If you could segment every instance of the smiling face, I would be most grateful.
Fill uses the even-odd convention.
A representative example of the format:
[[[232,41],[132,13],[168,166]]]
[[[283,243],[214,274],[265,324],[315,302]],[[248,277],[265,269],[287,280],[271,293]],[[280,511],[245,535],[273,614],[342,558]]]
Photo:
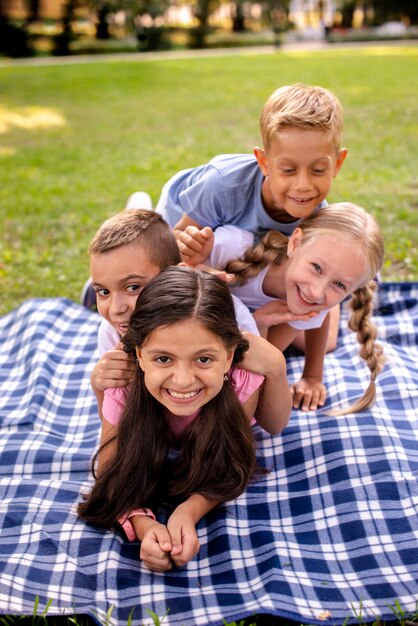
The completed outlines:
[[[144,246],[134,242],[103,252],[91,254],[90,267],[92,281],[92,285],[96,293],[98,313],[103,317],[118,331],[119,335],[123,336],[126,332],[131,315],[135,307],[138,296],[144,286],[153,278],[160,273],[160,268],[149,260],[149,254]]]
[[[219,393],[224,383],[224,375],[230,368],[233,357],[233,350],[227,350],[219,337],[208,331],[202,323],[194,319],[189,319],[166,326],[159,327],[150,334],[142,348],[136,348],[139,364],[144,373],[145,384],[149,392],[170,411],[176,415],[192,415]]]
[[[257,147],[254,154],[265,177],[262,188],[262,196],[264,205],[267,212],[272,218],[282,222],[291,221],[309,216],[314,210],[328,195],[333,179],[338,173],[348,152],[344,149],[337,151],[328,134],[322,130],[289,127],[281,130],[273,140],[267,153]]]
[[[346,296],[354,291],[368,279],[367,262],[361,245],[336,234],[319,234],[304,242],[301,229],[297,228],[289,240],[288,252],[289,258],[287,262],[285,273],[285,288],[288,307],[294,314],[303,314],[309,311],[319,311],[331,308],[342,301]]]

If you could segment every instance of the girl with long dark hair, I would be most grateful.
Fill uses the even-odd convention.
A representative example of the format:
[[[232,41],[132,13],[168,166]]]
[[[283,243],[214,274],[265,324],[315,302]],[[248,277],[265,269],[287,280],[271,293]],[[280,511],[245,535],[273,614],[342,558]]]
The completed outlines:
[[[173,267],[165,270],[146,285],[140,294],[124,340],[125,349],[135,354],[138,365],[134,380],[128,387],[106,389],[102,408],[101,446],[92,462],[96,480],[90,493],[79,506],[79,515],[89,523],[111,529],[118,521],[129,539],[141,541],[140,557],[148,568],[159,571],[187,563],[200,550],[195,526],[200,519],[218,504],[239,496],[258,470],[251,424],[252,417],[271,434],[278,434],[288,423],[291,405],[284,359],[281,352],[262,338],[248,335],[252,347],[238,329],[232,299],[227,286],[214,275],[185,268]],[[165,525],[156,521],[155,512],[165,502],[171,502],[174,509]]]

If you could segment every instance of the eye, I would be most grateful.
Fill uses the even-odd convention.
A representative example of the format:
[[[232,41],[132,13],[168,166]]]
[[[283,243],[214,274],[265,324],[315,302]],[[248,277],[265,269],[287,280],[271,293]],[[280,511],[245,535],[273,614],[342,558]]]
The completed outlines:
[[[155,357],[155,362],[162,364],[167,364],[171,362],[171,361],[170,357],[163,355]]]
[[[130,293],[138,294],[142,291],[143,287],[143,286],[137,284],[127,285],[126,290]]]
[[[290,168],[281,168],[281,170],[282,174],[287,175],[291,175],[295,173],[295,170],[296,169],[288,167]]]
[[[102,298],[107,296],[110,293],[109,290],[105,289],[106,288],[103,288],[95,290],[97,296]]]
[[[197,362],[202,365],[207,365],[211,363],[212,363],[213,359],[211,357],[207,356],[200,356],[199,358],[198,356]]]
[[[324,168],[313,168],[312,171],[313,174],[316,175],[321,176],[319,175],[324,175],[326,171]]]
[[[337,281],[333,284],[339,289],[345,291],[347,290],[345,285],[342,283],[338,281]]]
[[[316,263],[312,263],[312,266],[315,271],[316,272],[321,273],[321,269],[320,265]]]

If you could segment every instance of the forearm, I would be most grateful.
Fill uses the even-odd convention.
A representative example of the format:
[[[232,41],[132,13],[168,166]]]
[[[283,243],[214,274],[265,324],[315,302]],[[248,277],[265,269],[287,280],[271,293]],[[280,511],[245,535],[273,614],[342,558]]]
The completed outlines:
[[[292,405],[292,399],[287,377],[285,359],[282,353],[277,350],[277,355],[276,364],[274,368],[266,372],[264,381],[255,415],[257,422],[268,432],[274,435],[279,433],[285,428],[289,421]]]
[[[208,513],[217,506],[221,501],[209,498],[200,494],[193,494],[176,508],[176,512],[180,512],[187,514],[191,519],[195,525]]]
[[[270,327],[267,332],[267,338],[270,343],[280,350],[283,351],[291,344],[297,334],[297,330],[285,323]]]
[[[326,347],[329,329],[329,313],[320,328],[307,331],[305,331],[305,362],[302,377],[322,381],[323,376],[324,360],[326,352]]]

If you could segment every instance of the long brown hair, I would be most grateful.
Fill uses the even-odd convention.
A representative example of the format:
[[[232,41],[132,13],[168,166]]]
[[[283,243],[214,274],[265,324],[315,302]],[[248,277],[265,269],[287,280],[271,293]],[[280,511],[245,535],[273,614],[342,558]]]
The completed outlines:
[[[173,461],[168,458],[173,442],[164,407],[147,391],[142,370],[138,367],[116,435],[117,446],[115,456],[101,471],[91,492],[79,506],[78,510],[81,517],[90,523],[105,527],[111,527],[120,514],[139,506],[156,507],[168,498],[186,499],[194,492],[222,502],[236,497],[242,493],[256,470],[255,447],[251,427],[240,402],[229,381],[225,382],[219,394],[201,408],[200,414],[185,431],[178,456]],[[221,340],[227,350],[234,349],[234,362],[238,363],[249,346],[238,329],[233,303],[228,287],[214,275],[182,267],[171,267],[162,272],[145,286],[138,299],[124,342],[127,350],[132,351],[144,345],[148,336],[160,326],[168,326],[187,319],[196,319]]]

